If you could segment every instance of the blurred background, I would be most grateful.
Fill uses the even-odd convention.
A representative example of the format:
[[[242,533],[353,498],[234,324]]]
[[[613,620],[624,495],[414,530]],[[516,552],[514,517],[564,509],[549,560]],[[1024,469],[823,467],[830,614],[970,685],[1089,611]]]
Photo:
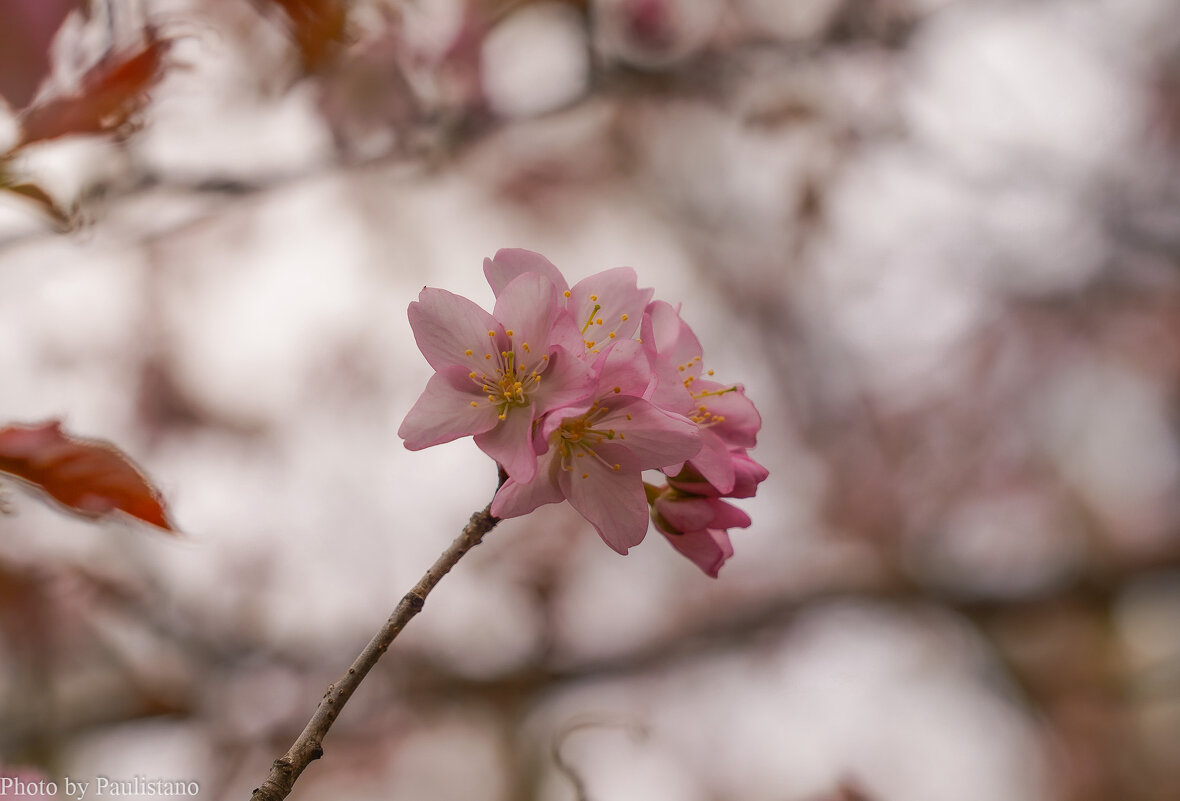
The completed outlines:
[[[391,608],[495,489],[495,466],[467,440],[409,454],[394,433],[431,371],[415,347],[404,310],[426,284],[491,305],[480,263],[502,246],[540,250],[572,279],[625,264],[692,323],[720,380],[743,383],[765,421],[754,457],[771,469],[719,580],[711,581],[655,534],[623,559],[566,505],[505,522],[446,579],[346,709],[291,797],[450,801],[1170,801],[1180,797],[1180,23],[1175,0],[143,0],[2,0],[0,37],[0,423],[63,418],[73,433],[117,442],[161,485],[184,536],[64,517],[5,481],[0,529],[0,767],[50,777],[199,781],[201,799],[246,799]]]

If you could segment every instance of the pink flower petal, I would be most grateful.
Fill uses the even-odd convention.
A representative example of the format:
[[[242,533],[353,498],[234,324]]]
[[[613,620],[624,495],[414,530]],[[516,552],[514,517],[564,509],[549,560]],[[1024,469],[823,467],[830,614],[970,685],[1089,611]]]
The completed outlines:
[[[498,296],[493,313],[494,318],[502,324],[506,331],[513,331],[508,336],[520,365],[528,365],[530,369],[548,352],[551,331],[558,312],[557,300],[559,292],[548,279],[536,273],[526,273],[512,280]]]
[[[706,407],[708,416],[724,418],[717,422],[709,423],[709,428],[715,433],[731,448],[751,448],[756,444],[756,437],[761,425],[761,418],[754,405],[744,394],[744,388],[740,385],[726,385],[711,381],[701,380],[693,383],[690,387],[698,404]],[[705,392],[718,394],[701,395]],[[733,390],[721,392],[733,388]]]
[[[705,529],[679,534],[670,534],[663,531],[665,537],[677,551],[688,558],[710,577],[716,578],[722,565],[735,553],[727,532],[719,529]]]
[[[531,396],[539,416],[552,409],[559,409],[583,402],[592,395],[597,386],[597,375],[590,365],[576,358],[563,349],[554,348],[549,355],[548,366],[542,374],[540,384]]]
[[[528,514],[543,505],[560,502],[565,499],[557,485],[553,471],[560,468],[556,465],[555,450],[538,458],[537,472],[531,481],[521,482],[511,478],[499,489],[491,505],[491,514],[500,518],[510,518]]]
[[[630,339],[639,328],[644,310],[654,290],[637,288],[637,276],[632,268],[622,267],[609,270],[587,277],[572,288],[567,307],[576,322],[590,352],[600,349],[614,339]]]
[[[724,501],[711,499],[714,516],[709,528],[725,529],[734,528],[746,528],[750,526],[752,521],[748,514],[739,508]]]
[[[511,477],[522,482],[530,481],[537,472],[537,456],[533,446],[532,431],[534,407],[529,406],[510,407],[505,414],[505,419],[498,421],[498,425],[491,429],[475,435],[475,444],[487,455],[502,465],[506,473]]]
[[[559,346],[572,353],[582,356],[586,350],[583,338],[580,330],[581,324],[575,321],[573,315],[564,308],[560,311],[551,333],[550,341],[552,345]]]
[[[614,442],[628,450],[642,469],[657,469],[692,457],[701,449],[698,427],[686,418],[666,412],[641,398],[624,396],[608,397],[599,402],[609,410],[595,427],[615,430],[617,438]]]
[[[400,426],[398,435],[405,440],[405,446],[411,450],[417,450],[487,431],[498,424],[497,411],[469,380],[466,366],[443,368],[430,378],[425,389]]]
[[[490,348],[502,349],[500,342],[503,334],[499,325],[492,316],[468,299],[445,290],[427,287],[423,289],[417,301],[410,304],[408,312],[409,321],[419,348],[429,364],[437,370],[462,364],[472,369]],[[488,331],[497,335],[489,338]]]
[[[514,248],[500,249],[492,259],[484,259],[484,274],[497,298],[512,280],[525,273],[537,273],[547,278],[560,293],[567,290],[568,284],[557,268],[546,257],[532,251]]]
[[[700,430],[701,450],[690,460],[690,464],[711,487],[713,491],[700,494],[725,495],[732,491],[736,479],[732,456],[724,441],[710,427]]]
[[[768,475],[768,470],[748,456],[744,450],[729,451],[727,457],[732,469],[734,481],[731,489],[723,490],[725,472],[720,468],[711,469],[712,482],[704,476],[698,466],[705,464],[707,459],[717,459],[715,449],[721,439],[707,429],[702,434],[702,451],[679,472],[664,471],[670,474],[669,485],[680,491],[696,495],[714,497],[722,496],[736,498],[754,497],[757,487]]]
[[[736,452],[732,454],[735,473],[735,486],[727,496],[737,498],[753,497],[756,493],[758,485],[768,477],[769,472],[765,467],[758,463],[743,452]]]
[[[638,467],[626,448],[605,442],[595,449],[601,460],[591,457],[576,460],[572,470],[558,470],[557,480],[559,487],[574,508],[592,524],[607,545],[617,552],[625,555],[629,548],[640,543],[645,536],[649,520],[649,508]],[[619,470],[612,469],[617,463]]]
[[[652,301],[645,310],[643,335],[644,343],[653,349],[674,368],[685,367],[683,371],[677,370],[682,376],[695,375],[700,373],[703,350],[699,341],[688,325],[680,316],[678,309],[663,301]]]
[[[608,397],[612,394],[630,395],[644,397],[655,381],[647,352],[642,344],[634,340],[617,340],[600,356],[595,365],[600,372],[599,383],[602,395]]]
[[[662,497],[656,500],[655,510],[667,525],[667,530],[681,533],[710,527],[716,514],[714,507],[717,499],[701,497],[677,498]]]
[[[699,343],[689,327],[681,320],[677,309],[662,301],[653,301],[648,306],[644,316],[641,338],[650,355],[656,379],[656,385],[649,398],[660,407],[682,414],[689,414],[696,406],[684,382],[688,378],[695,378],[700,372],[702,351]]]

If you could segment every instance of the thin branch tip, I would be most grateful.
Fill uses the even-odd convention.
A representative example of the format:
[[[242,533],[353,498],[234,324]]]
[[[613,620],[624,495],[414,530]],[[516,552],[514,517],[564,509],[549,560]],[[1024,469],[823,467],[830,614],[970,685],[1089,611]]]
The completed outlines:
[[[251,793],[251,801],[281,801],[289,796],[295,783],[309,763],[323,756],[322,740],[353,693],[405,626],[424,606],[427,596],[437,584],[469,550],[480,543],[499,521],[490,511],[490,503],[486,507],[473,513],[468,523],[411,590],[403,596],[392,613],[340,679],[329,685],[312,717],[285,755],[275,760],[265,781]],[[498,465],[498,490],[508,478],[502,466]]]

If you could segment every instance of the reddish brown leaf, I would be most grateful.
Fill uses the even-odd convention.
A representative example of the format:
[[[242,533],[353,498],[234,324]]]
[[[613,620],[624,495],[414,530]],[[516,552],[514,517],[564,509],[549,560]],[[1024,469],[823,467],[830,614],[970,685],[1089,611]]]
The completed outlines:
[[[83,7],[82,0],[4,0],[3,22],[0,26],[0,93],[13,109],[20,109],[27,105],[51,69],[50,45],[63,21],[72,10]]]
[[[90,518],[107,516],[118,510],[165,530],[173,531],[161,496],[129,458],[113,445],[100,441],[76,439],[65,434],[57,420],[37,425],[17,425],[0,428],[0,470],[19,478],[63,505],[67,511]]]
[[[169,41],[157,38],[149,31],[148,41],[137,49],[126,50],[106,57],[87,72],[78,91],[74,94],[56,97],[29,108],[20,116],[21,136],[18,146],[72,134],[99,133],[113,130],[125,124],[146,103],[147,93],[159,80]]]

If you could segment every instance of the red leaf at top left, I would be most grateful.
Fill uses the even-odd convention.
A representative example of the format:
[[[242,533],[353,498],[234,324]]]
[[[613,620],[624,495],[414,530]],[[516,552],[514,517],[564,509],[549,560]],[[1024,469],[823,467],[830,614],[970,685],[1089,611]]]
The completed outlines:
[[[20,137],[15,147],[75,134],[93,134],[114,131],[134,117],[148,102],[148,93],[162,77],[170,41],[159,38],[154,30],[148,28],[146,41],[140,46],[111,54],[90,68],[82,78],[81,85],[74,93],[52,97],[25,109],[19,117]]]
[[[10,474],[43,492],[71,512],[88,518],[105,517],[119,511],[168,531],[176,531],[169,521],[162,497],[130,459],[116,447],[106,442],[73,438],[63,432],[59,421],[54,420],[38,425],[16,425],[0,428],[0,471]]]

